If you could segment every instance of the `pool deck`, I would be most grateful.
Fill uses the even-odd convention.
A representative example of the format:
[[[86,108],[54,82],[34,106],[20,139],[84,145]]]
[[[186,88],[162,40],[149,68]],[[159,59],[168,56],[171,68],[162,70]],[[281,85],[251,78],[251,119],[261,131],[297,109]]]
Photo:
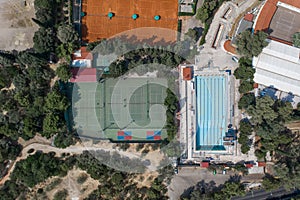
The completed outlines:
[[[179,66],[178,70],[180,74],[179,79],[180,101],[180,109],[179,113],[180,121],[180,130],[179,139],[181,143],[185,148],[185,155],[184,159],[189,160],[200,161],[207,156],[222,155],[234,155],[235,151],[236,145],[232,146],[225,146],[225,150],[220,151],[202,150],[196,150],[196,131],[197,125],[196,102],[196,89],[194,85],[195,78],[191,80],[187,81],[183,80],[183,76],[182,72],[184,67],[190,67],[190,65],[185,66]],[[226,99],[226,108],[224,108],[224,114],[226,115],[225,126],[224,126],[227,130],[227,124],[232,123],[234,127],[235,118],[233,117],[234,111],[232,106],[235,100],[234,95],[234,86],[235,83],[233,75],[229,76],[224,71],[220,73],[219,69],[215,70],[211,70],[206,71],[198,70],[194,72],[196,77],[198,75],[215,76],[219,76],[221,75],[226,76],[225,87],[227,92],[224,92],[224,99]]]

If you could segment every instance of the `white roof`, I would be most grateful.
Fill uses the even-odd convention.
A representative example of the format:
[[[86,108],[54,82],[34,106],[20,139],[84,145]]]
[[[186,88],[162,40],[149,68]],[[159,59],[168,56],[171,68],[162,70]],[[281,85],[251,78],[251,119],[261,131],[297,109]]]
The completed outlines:
[[[253,57],[253,65],[256,69],[256,72],[254,76],[254,81],[260,84],[267,86],[273,85],[276,88],[282,91],[291,92],[296,95],[300,96],[300,49],[295,47],[294,47],[271,40],[269,44],[258,57]]]

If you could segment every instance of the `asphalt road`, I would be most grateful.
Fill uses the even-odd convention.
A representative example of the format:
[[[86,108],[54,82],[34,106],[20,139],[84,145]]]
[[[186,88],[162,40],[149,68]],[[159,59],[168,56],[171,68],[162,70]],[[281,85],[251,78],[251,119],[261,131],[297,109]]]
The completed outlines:
[[[249,193],[248,192],[246,196],[242,197],[235,197],[231,199],[233,200],[263,200],[277,198],[289,193],[294,193],[292,192],[288,192],[283,188],[269,192],[264,190],[254,191]]]

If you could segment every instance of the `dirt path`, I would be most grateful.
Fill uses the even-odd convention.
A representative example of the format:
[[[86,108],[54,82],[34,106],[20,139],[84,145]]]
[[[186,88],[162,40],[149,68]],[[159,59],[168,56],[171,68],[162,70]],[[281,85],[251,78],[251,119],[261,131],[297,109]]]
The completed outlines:
[[[107,142],[102,143],[97,146],[84,146],[83,143],[77,143],[77,144],[64,149],[57,148],[51,145],[51,141],[44,138],[40,136],[36,136],[36,137],[28,141],[22,141],[21,138],[19,142],[23,145],[23,149],[20,157],[19,157],[12,163],[8,172],[3,178],[0,182],[0,185],[4,184],[8,180],[10,179],[10,175],[14,169],[17,162],[21,160],[26,159],[30,154],[27,152],[32,149],[35,150],[31,154],[35,153],[36,151],[40,151],[44,153],[55,152],[58,157],[63,153],[76,154],[81,154],[85,151],[93,151],[102,150],[107,151],[113,153],[117,153],[123,157],[127,157],[130,159],[141,159],[141,154],[137,152],[127,151],[122,151],[114,148],[112,144]],[[158,165],[159,155],[156,153],[150,157],[149,153],[143,160],[148,159],[152,162],[147,167],[149,171],[155,171]]]

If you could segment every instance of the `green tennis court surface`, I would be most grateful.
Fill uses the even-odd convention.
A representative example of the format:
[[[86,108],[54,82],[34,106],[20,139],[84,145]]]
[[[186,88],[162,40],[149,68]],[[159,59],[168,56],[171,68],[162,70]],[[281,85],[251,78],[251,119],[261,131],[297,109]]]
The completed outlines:
[[[166,131],[163,129],[166,119],[166,109],[164,105],[164,101],[166,96],[167,80],[155,78],[130,78],[126,79],[107,79],[100,83],[81,83],[77,84],[77,91],[73,89],[73,95],[78,94],[78,101],[73,104],[74,122],[80,130],[80,135],[85,136],[99,138],[106,137],[118,141],[158,141],[167,137]]]

